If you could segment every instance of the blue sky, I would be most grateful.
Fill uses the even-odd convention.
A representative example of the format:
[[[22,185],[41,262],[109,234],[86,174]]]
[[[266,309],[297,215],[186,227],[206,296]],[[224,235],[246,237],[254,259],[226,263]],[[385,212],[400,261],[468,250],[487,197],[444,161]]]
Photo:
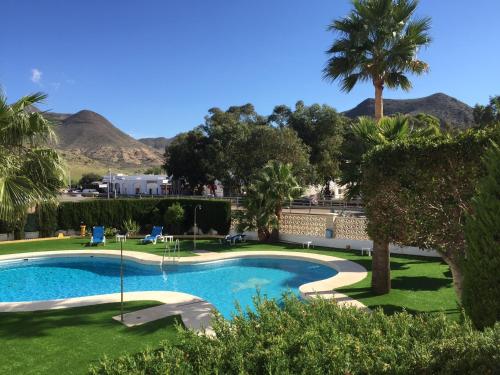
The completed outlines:
[[[27,93],[40,90],[48,93],[49,97],[44,109],[72,113],[82,109],[90,109],[103,115],[120,128],[135,137],[156,136],[171,136],[201,124],[208,108],[253,103],[260,114],[269,114],[276,104],[294,105],[298,99],[308,103],[326,103],[341,111],[352,107],[373,94],[373,88],[367,84],[356,87],[349,95],[340,91],[338,85],[322,80],[321,72],[326,60],[325,52],[334,37],[324,29],[333,19],[346,15],[350,8],[349,0],[238,0],[150,0],[146,1],[116,0],[57,1],[53,0],[2,0],[2,23],[0,65],[0,86],[11,101]],[[418,14],[431,16],[433,20],[432,35],[435,42],[419,55],[430,64],[431,70],[426,76],[415,78],[413,90],[409,93],[386,90],[385,98],[409,98],[444,92],[469,104],[486,103],[490,95],[500,94],[498,27],[500,0],[421,0]]]

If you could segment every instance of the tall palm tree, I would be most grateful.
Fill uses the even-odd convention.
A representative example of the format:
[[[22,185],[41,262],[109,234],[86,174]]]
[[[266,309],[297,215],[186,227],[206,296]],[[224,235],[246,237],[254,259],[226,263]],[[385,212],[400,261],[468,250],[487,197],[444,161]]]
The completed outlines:
[[[246,217],[243,222],[243,227],[249,228],[254,227],[257,229],[260,240],[269,240],[272,236],[275,240],[279,235],[279,226],[282,216],[283,206],[294,199],[299,197],[302,192],[302,188],[298,183],[293,173],[293,169],[291,164],[286,164],[273,160],[266,164],[250,185],[248,189],[247,198],[245,201]]]
[[[414,14],[418,4],[418,0],[353,0],[353,9],[347,17],[335,21],[327,28],[339,35],[327,53],[330,57],[324,70],[324,77],[333,81],[340,80],[342,91],[350,92],[358,82],[372,82],[375,89],[375,118],[378,120],[383,117],[383,91],[385,87],[410,90],[412,86],[407,73],[419,75],[428,71],[428,65],[417,57],[418,49],[428,45],[431,39],[428,33],[430,26],[430,18],[414,19]]]
[[[52,126],[49,122],[41,113],[32,110],[32,106],[43,101],[47,95],[40,93],[36,93],[23,97],[12,104],[8,105],[6,97],[0,94],[0,219],[15,225],[23,225],[28,209],[37,204],[55,200],[58,191],[63,185],[64,170],[62,161],[57,153],[51,146],[56,139]]]

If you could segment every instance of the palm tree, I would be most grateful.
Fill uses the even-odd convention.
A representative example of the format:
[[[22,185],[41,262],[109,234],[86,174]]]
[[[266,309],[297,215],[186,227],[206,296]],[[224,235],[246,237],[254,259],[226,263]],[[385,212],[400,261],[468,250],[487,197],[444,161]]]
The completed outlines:
[[[279,226],[282,216],[283,206],[294,199],[299,197],[302,192],[302,188],[298,183],[293,173],[293,169],[291,164],[285,164],[274,160],[267,163],[249,186],[245,203],[246,214],[242,223],[243,229],[257,228],[258,234],[260,240],[278,239],[279,233]]]
[[[40,93],[36,93],[24,97],[9,106],[5,97],[0,94],[0,220],[8,222],[21,230],[29,208],[41,203],[55,200],[58,191],[63,185],[64,171],[62,161],[56,151],[50,146],[56,139],[52,126],[42,114],[33,110],[32,106],[43,101],[47,95]]]
[[[349,16],[335,21],[329,26],[329,30],[339,35],[327,53],[330,57],[324,70],[324,77],[333,81],[340,80],[342,91],[350,92],[358,82],[372,82],[375,89],[375,120],[383,118],[383,91],[385,86],[392,88],[401,88],[407,92],[412,86],[407,73],[419,75],[428,71],[428,65],[417,58],[417,53],[420,48],[429,44],[431,39],[428,33],[430,26],[430,18],[413,19],[418,4],[418,0],[353,0],[353,9]]]

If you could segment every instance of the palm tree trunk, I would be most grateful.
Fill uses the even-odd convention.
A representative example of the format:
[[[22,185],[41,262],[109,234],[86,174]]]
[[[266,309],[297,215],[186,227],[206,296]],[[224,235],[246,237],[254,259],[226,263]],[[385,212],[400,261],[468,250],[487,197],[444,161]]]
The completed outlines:
[[[391,288],[390,265],[390,261],[389,242],[385,240],[373,240],[372,267],[372,288],[374,293],[378,295],[386,294],[390,292]]]
[[[271,242],[279,242],[280,239],[279,226],[281,222],[282,214],[282,208],[281,206],[277,206],[275,209],[275,214],[277,218],[278,222],[278,228],[273,228],[271,233],[270,238]]]
[[[384,87],[383,83],[379,80],[375,81],[374,80],[375,92],[375,118],[377,122],[384,116],[383,109],[383,91]]]

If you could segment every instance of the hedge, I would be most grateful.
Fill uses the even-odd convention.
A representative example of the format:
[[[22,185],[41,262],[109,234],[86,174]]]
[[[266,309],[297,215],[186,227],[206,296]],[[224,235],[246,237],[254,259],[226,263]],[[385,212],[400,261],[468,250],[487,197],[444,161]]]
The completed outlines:
[[[464,275],[463,294],[462,302],[465,310],[478,328],[494,325],[496,321],[500,321],[500,278],[499,274],[500,266],[500,147],[493,142],[483,159],[487,172],[477,185],[477,193],[472,201],[473,211],[467,218],[465,229],[467,244],[467,255],[463,262]]]
[[[283,305],[273,301],[257,301],[256,312],[241,312],[231,322],[219,316],[213,324],[216,338],[199,335],[192,331],[181,330],[175,342],[166,342],[156,350],[149,350],[115,359],[104,359],[90,370],[94,374],[280,374],[493,374],[500,368],[500,323],[481,332],[474,329],[469,321],[457,322],[448,320],[443,313],[430,315],[423,314],[414,316],[405,312],[387,316],[380,309],[371,313],[354,308],[341,308],[332,301],[318,299],[305,303],[292,296],[284,298]]]
[[[185,211],[184,220],[180,229],[182,233],[189,231],[192,227],[194,222],[194,208],[199,204],[202,208],[197,211],[197,225],[205,234],[212,228],[220,234],[227,234],[230,228],[231,206],[229,201],[213,199],[175,198],[146,198],[142,199],[114,199],[110,200],[100,199],[76,202],[64,202],[59,205],[57,212],[58,228],[63,229],[79,229],[81,222],[88,226],[103,225],[107,227],[121,228],[124,220],[131,219],[139,223],[143,231],[148,231],[152,225],[162,225],[167,226],[169,222],[165,222],[165,213],[169,207],[175,203],[179,203]]]

